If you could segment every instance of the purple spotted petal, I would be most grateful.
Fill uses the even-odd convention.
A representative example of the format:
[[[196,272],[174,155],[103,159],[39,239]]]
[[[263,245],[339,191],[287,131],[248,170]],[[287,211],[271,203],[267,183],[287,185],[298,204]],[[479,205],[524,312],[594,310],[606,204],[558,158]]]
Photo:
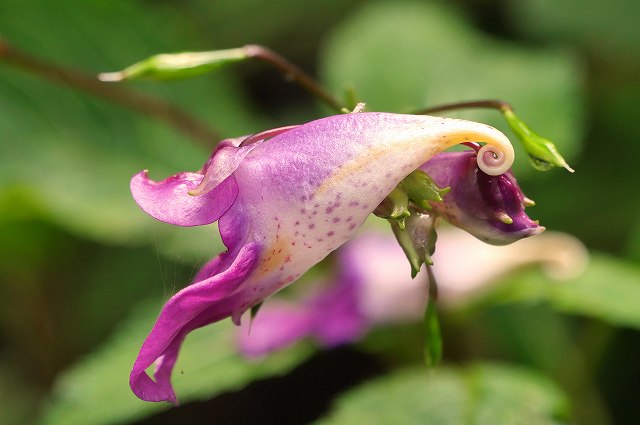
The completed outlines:
[[[191,191],[191,195],[197,196],[205,194],[210,191],[214,190],[228,178],[240,165],[249,152],[255,148],[257,144],[241,147],[239,146],[242,141],[242,137],[235,139],[228,139],[220,143],[213,154],[203,168],[204,177],[197,188]]]
[[[528,217],[524,209],[526,198],[510,171],[497,176],[489,176],[478,168],[475,151],[445,153],[435,156],[419,168],[431,176],[438,185],[444,187],[448,186],[452,188],[442,202],[434,202],[432,205],[437,214],[453,224],[467,231],[485,242],[496,245],[508,244],[520,239],[541,233],[545,229]]]

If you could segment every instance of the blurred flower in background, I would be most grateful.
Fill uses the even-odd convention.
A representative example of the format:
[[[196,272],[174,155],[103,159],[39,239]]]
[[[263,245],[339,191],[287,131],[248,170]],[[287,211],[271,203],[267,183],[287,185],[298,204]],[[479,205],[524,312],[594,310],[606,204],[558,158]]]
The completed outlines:
[[[311,338],[322,346],[329,347],[357,341],[374,325],[407,322],[419,322],[424,314],[428,290],[427,274],[423,269],[413,280],[409,276],[406,258],[392,235],[372,231],[362,233],[337,251],[333,278],[324,277],[321,282],[307,283],[306,295],[289,301],[277,296],[266,301],[254,319],[245,321],[239,331],[239,350],[249,357],[263,356],[272,351],[283,349],[304,338]],[[553,279],[560,281],[578,277],[587,268],[588,254],[584,246],[576,238],[566,234],[550,232],[503,247],[488,245],[458,229],[447,227],[439,233],[437,250],[433,257],[435,275],[438,282],[440,303],[447,306],[463,303],[501,280],[506,275],[527,267],[538,266]]]

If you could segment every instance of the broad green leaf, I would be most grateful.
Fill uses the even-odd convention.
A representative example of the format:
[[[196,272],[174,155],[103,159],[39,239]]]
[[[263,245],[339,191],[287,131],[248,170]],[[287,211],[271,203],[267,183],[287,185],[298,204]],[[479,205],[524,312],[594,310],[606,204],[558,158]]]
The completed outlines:
[[[638,48],[640,41],[640,28],[637,24],[637,18],[640,14],[640,2],[633,0],[611,0],[605,8],[600,0],[547,0],[525,1],[510,0],[504,3],[512,19],[508,21],[514,31],[527,33],[539,39],[555,41],[559,40],[568,41],[586,47],[599,56],[609,56],[640,64],[640,52]]]
[[[129,389],[128,376],[139,347],[150,330],[159,307],[156,303],[140,308],[113,338],[102,347],[79,362],[60,377],[45,410],[41,424],[52,425],[116,424],[142,417],[171,407],[170,403],[149,403],[137,399]],[[254,380],[286,372],[305,358],[310,352],[307,346],[301,345],[256,362],[246,361],[236,351],[234,342],[236,329],[228,320],[193,332],[186,338],[173,374],[174,387],[181,403],[209,399],[222,392],[236,390]]]
[[[521,425],[564,424],[569,423],[567,417],[567,402],[564,396],[552,382],[530,371],[503,365],[479,364],[464,368],[445,367],[430,371],[425,368],[413,368],[382,377],[348,392],[337,401],[334,411],[325,419],[317,422],[324,425],[354,424],[437,425],[476,425],[515,424]]]
[[[387,1],[366,5],[337,29],[327,41],[323,54],[323,76],[336,93],[344,90],[346,84],[352,84],[359,99],[366,102],[369,109],[406,112],[441,104],[482,99],[501,99],[511,103],[521,118],[558,145],[558,149],[569,158],[578,151],[583,132],[582,71],[574,56],[563,50],[526,48],[493,39],[474,29],[452,8],[432,3],[404,2]],[[448,116],[478,120],[493,125],[509,134],[509,129],[496,111],[467,111]],[[531,171],[526,161],[516,161],[516,172],[518,176]],[[519,157],[525,158],[524,151],[516,145]]]
[[[3,356],[0,360],[0,397],[2,400],[2,412],[0,415],[3,425],[21,425],[33,422],[34,416],[34,411],[33,406],[37,404],[37,391],[27,386],[21,376],[15,369],[11,367],[12,359],[8,359]]]
[[[530,270],[513,276],[505,281],[498,291],[488,298],[498,302],[531,301],[548,302],[560,311],[596,318],[617,326],[624,326],[640,329],[640,266],[600,254],[594,254],[591,259],[589,266],[581,276],[571,280],[561,282],[551,280],[539,271]]]
[[[279,50],[278,46],[285,46],[296,52],[316,46],[316,42],[327,30],[331,26],[349,11],[363,1],[359,0],[324,0],[320,2],[305,2],[304,7],[298,7],[289,0],[271,0],[267,3],[262,0],[224,1],[217,1],[213,3],[209,0],[190,0],[188,4],[173,2],[156,3],[153,8],[164,8],[168,14],[176,16],[187,31],[192,32],[194,28],[204,32],[204,38],[194,41],[205,49],[213,42],[219,49],[257,43]]]
[[[640,222],[637,222],[632,230],[630,239],[628,243],[627,252],[630,258],[636,261],[640,261]]]
[[[160,298],[163,292],[175,292],[190,281],[194,273],[194,266],[159,258],[157,250],[150,247],[129,247],[102,245],[78,239],[51,223],[17,219],[11,220],[0,213],[0,327],[6,339],[6,353],[23,359],[17,363],[22,367],[27,367],[34,380],[48,381],[51,373],[64,366],[79,353],[86,352],[106,337],[139,300],[155,295]],[[36,331],[39,326],[47,326],[48,337]]]
[[[160,224],[142,212],[131,198],[129,184],[131,175],[148,168],[153,179],[162,179],[176,172],[199,169],[210,154],[210,149],[203,148],[167,126],[106,102],[43,80],[8,66],[0,61],[0,108],[6,118],[0,121],[0,210],[16,209],[10,202],[18,192],[34,214],[58,224],[77,235],[109,243],[157,243],[161,252],[169,252],[172,244],[178,248],[187,244],[178,241],[184,233],[182,229]],[[193,41],[171,23],[178,18],[137,2],[116,3],[93,0],[46,1],[38,0],[27,7],[21,1],[7,0],[3,6],[12,13],[0,15],[1,34],[10,43],[34,55],[93,74],[106,69],[113,69],[159,51],[170,51],[192,45]],[[130,88],[151,93],[183,107],[207,122],[223,136],[238,136],[267,128],[268,124],[247,114],[241,88],[229,74],[221,71],[211,78],[165,84],[126,85]],[[208,241],[205,245],[190,244],[185,251],[172,251],[173,255],[192,260],[223,250],[214,228],[203,228],[187,232],[198,241]]]

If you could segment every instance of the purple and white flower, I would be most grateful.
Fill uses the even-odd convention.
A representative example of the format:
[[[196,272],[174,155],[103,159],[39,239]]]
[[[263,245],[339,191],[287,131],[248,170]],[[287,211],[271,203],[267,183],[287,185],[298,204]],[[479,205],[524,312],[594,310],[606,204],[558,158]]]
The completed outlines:
[[[382,113],[354,113],[328,117],[291,128],[273,130],[243,139],[230,139],[222,142],[200,172],[183,172],[158,182],[149,179],[145,170],[132,178],[131,187],[134,198],[142,209],[158,220],[181,226],[205,225],[218,221],[220,233],[227,250],[206,264],[191,284],[173,296],[164,306],[151,332],[142,345],[130,376],[131,389],[140,399],[151,401],[176,401],[170,378],[182,341],[193,330],[230,316],[237,325],[243,313],[266,298],[294,281],[307,270],[352,237],[368,216],[403,179],[438,153],[456,144],[473,142],[485,144],[474,158],[478,168],[488,175],[498,176],[507,172],[513,163],[514,153],[509,140],[499,131],[486,125],[460,120],[423,116]],[[145,370],[155,363],[155,371],[153,380]]]

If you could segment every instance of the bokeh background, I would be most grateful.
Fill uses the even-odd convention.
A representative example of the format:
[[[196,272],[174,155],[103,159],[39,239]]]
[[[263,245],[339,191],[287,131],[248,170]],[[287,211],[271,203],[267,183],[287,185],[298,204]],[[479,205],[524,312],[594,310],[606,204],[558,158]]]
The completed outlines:
[[[640,25],[640,2],[631,0],[493,0],[411,1],[318,0],[313,2],[237,0],[204,1],[4,0],[0,2],[0,321],[0,424],[83,424],[242,423],[281,424],[312,423],[531,423],[640,424],[640,198],[638,194],[640,146]],[[154,53],[238,47],[248,43],[269,46],[314,75],[339,95],[352,89],[373,110],[404,112],[440,103],[487,98],[507,99],[534,129],[555,141],[577,172],[534,172],[522,158],[514,169],[525,192],[538,203],[530,213],[549,229],[572,233],[585,243],[592,255],[587,272],[560,290],[536,269],[514,272],[492,292],[442,313],[445,353],[443,370],[429,376],[421,363],[421,323],[379,328],[360,343],[324,352],[306,343],[259,361],[246,362],[235,351],[232,326],[225,321],[192,334],[185,345],[174,378],[182,406],[142,403],[129,392],[127,381],[131,364],[163,301],[187,283],[201,264],[223,249],[214,227],[188,229],[159,224],[138,210],[127,189],[130,176],[145,168],[158,179],[179,171],[199,169],[211,149],[158,120],[81,91],[49,81],[7,57],[6,45],[44,61],[93,75],[122,68]],[[148,94],[182,107],[224,138],[326,116],[331,112],[265,64],[248,62],[185,81],[126,83],[125,89]],[[448,116],[481,120],[508,131],[495,112],[459,112]]]

